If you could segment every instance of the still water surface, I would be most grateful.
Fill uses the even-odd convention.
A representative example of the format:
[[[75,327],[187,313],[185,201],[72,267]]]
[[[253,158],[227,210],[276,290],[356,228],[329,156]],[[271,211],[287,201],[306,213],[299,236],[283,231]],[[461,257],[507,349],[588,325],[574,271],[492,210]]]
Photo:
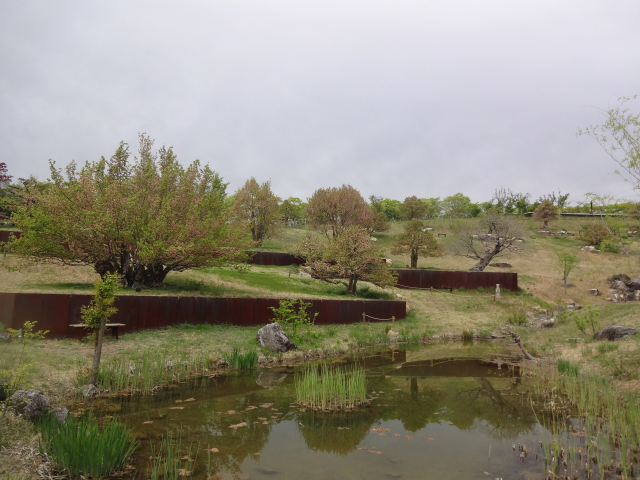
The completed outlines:
[[[149,478],[151,445],[158,445],[163,437],[170,433],[176,438],[180,437],[185,456],[190,445],[193,478],[234,479],[448,479],[543,478],[543,467],[536,455],[543,428],[538,424],[521,382],[519,367],[509,367],[505,362],[515,359],[515,352],[495,345],[485,347],[455,347],[450,357],[442,357],[442,349],[428,346],[396,347],[356,357],[367,371],[370,406],[354,412],[325,413],[306,410],[295,405],[294,368],[281,367],[263,368],[250,372],[236,372],[220,377],[198,379],[151,396],[101,400],[92,408],[102,416],[115,415],[133,430],[141,444],[131,461],[138,478]],[[529,455],[522,461],[516,444],[528,445]],[[354,357],[329,362],[350,363]]]

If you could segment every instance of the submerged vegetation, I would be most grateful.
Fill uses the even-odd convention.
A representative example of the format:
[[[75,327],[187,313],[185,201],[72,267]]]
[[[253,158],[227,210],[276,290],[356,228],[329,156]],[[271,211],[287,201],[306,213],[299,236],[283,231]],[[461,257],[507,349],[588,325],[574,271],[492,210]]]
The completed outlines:
[[[160,443],[157,447],[151,442],[151,455],[150,459],[151,465],[151,480],[177,480],[182,477],[187,477],[192,475],[197,458],[198,449],[190,446],[186,449],[186,454],[182,445],[182,435],[179,433],[174,437],[172,433],[168,433],[166,437],[163,436]]]
[[[350,371],[340,368],[331,369],[324,363],[320,368],[316,366],[310,366],[296,375],[295,382],[296,402],[311,409],[326,410],[351,410],[368,403],[366,399],[367,383],[363,367],[356,367]]]
[[[70,415],[64,423],[59,422],[55,417],[49,416],[42,418],[40,427],[42,436],[39,445],[40,454],[46,453],[53,461],[58,468],[67,472],[72,479],[81,476],[102,477],[123,468],[127,459],[137,446],[136,442],[130,440],[131,432],[126,426],[120,424],[115,418],[111,418],[100,429],[96,418],[90,414],[80,419]]]

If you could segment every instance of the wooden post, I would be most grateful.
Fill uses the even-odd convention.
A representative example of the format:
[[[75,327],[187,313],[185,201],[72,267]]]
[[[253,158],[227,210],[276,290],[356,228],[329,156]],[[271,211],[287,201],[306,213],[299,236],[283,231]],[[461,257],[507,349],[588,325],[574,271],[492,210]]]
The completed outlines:
[[[433,292],[433,287],[430,287],[431,295]]]
[[[500,284],[496,284],[496,287],[494,301],[497,301],[497,299],[500,299]]]
[[[362,316],[362,320],[363,318],[362,322],[365,323],[365,314],[363,311]]]
[[[395,323],[395,316],[392,316],[392,328],[394,327]]]

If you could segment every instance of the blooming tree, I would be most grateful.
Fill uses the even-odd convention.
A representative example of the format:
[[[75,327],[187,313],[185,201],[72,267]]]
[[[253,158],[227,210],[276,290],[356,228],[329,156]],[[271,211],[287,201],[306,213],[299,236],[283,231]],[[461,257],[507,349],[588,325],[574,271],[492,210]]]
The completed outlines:
[[[409,254],[411,261],[411,268],[417,268],[417,264],[419,255],[425,257],[444,256],[444,249],[442,246],[429,231],[425,231],[424,223],[419,220],[415,219],[409,222],[405,227],[403,233],[395,237],[392,249],[392,254]]]
[[[235,193],[233,207],[233,212],[238,218],[248,222],[254,243],[260,246],[265,238],[273,237],[277,234],[281,226],[281,216],[279,210],[279,203],[280,199],[272,193],[270,180],[260,185],[252,176],[242,187]]]

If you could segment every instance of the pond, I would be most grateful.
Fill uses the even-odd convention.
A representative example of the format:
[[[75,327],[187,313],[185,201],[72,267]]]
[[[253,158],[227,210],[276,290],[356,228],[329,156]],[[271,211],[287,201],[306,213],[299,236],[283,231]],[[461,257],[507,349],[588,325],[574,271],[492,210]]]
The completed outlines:
[[[504,345],[489,342],[485,345],[434,345],[398,346],[347,358],[324,360],[332,364],[349,364],[356,361],[366,370],[369,405],[354,412],[318,412],[295,405],[294,375],[297,367],[278,366],[208,378],[193,379],[174,388],[162,390],[153,395],[98,400],[90,407],[102,418],[114,415],[133,430],[140,444],[131,460],[130,477],[150,478],[153,463],[163,439],[180,442],[181,473],[191,473],[192,478],[233,479],[399,479],[428,478],[449,479],[542,478],[543,470],[539,442],[543,432],[531,407],[529,396],[522,384],[520,367],[511,364],[519,359],[518,353]],[[519,444],[528,446],[528,455],[522,459]]]

